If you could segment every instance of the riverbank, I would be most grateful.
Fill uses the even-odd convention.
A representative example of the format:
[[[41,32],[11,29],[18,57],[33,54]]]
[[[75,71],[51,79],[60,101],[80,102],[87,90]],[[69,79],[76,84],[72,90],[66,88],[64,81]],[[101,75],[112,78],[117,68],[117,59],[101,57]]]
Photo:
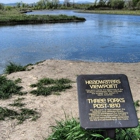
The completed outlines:
[[[76,12],[84,13],[88,13],[101,14],[109,14],[122,15],[138,15],[139,17],[140,13],[140,10],[79,10]]]
[[[6,139],[11,140],[27,139],[30,140],[36,139],[39,140],[43,140],[43,138],[47,138],[50,133],[50,126],[55,125],[55,120],[60,120],[65,118],[65,114],[71,117],[72,116],[78,118],[79,116],[78,109],[77,86],[76,79],[78,75],[85,74],[123,74],[127,75],[132,93],[134,101],[140,100],[140,92],[139,88],[140,82],[140,63],[102,63],[88,62],[76,61],[54,60],[48,60],[28,67],[29,71],[25,71],[13,73],[6,76],[10,79],[14,80],[20,78],[21,80],[20,86],[23,86],[23,91],[27,91],[27,95],[21,96],[25,98],[22,102],[26,104],[26,107],[32,109],[36,108],[36,110],[42,115],[37,121],[33,121],[27,120],[23,124],[17,125],[15,120],[0,121],[0,129],[1,135],[0,140]],[[67,78],[73,81],[72,88],[60,93],[62,95],[50,95],[46,97],[42,96],[37,96],[29,94],[31,90],[30,85],[36,83],[40,79],[45,77],[54,79],[63,78]],[[14,96],[10,99],[6,100],[0,100],[1,106],[11,108],[7,106],[20,96]],[[139,116],[140,118],[140,113]]]
[[[0,17],[1,15],[0,21],[0,25],[7,25],[24,24],[31,24],[48,23],[58,23],[75,22],[82,22],[86,20],[85,18],[73,16],[61,15],[28,15],[22,14],[18,11],[14,10],[15,11],[0,11]]]

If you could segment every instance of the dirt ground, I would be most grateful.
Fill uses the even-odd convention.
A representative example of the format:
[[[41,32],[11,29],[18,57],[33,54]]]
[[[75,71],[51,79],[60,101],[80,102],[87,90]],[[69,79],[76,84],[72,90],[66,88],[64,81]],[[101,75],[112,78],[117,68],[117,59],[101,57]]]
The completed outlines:
[[[0,121],[0,140],[42,140],[49,135],[51,131],[50,126],[55,125],[55,120],[60,120],[65,118],[65,114],[68,116],[78,118],[79,116],[78,102],[77,91],[77,86],[76,79],[78,75],[85,74],[123,74],[127,75],[129,82],[132,94],[134,101],[140,100],[140,63],[101,63],[76,61],[54,60],[47,60],[43,62],[29,67],[33,70],[13,73],[7,76],[10,79],[14,80],[18,78],[22,79],[21,85],[23,86],[23,90],[28,92],[31,91],[30,85],[37,82],[40,79],[45,77],[54,79],[61,78],[68,78],[75,82],[72,84],[72,88],[65,91],[66,92],[61,92],[61,95],[50,95],[46,97],[42,96],[35,96],[29,93],[23,96],[25,98],[22,103],[26,103],[26,107],[32,109],[36,109],[36,111],[40,112],[41,116],[37,121],[33,121],[27,120],[22,124],[17,125],[17,120],[12,120]],[[0,100],[0,106],[10,108],[7,104],[14,103],[12,102],[20,96],[14,96],[7,100]],[[140,114],[137,115],[140,117]]]

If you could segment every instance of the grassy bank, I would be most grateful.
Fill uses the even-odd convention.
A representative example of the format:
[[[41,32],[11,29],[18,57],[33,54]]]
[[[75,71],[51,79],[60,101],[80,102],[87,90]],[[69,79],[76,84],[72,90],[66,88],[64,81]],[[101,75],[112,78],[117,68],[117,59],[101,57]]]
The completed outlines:
[[[61,15],[28,15],[22,14],[19,12],[15,10],[11,10],[13,11],[0,11],[0,25],[22,24],[30,24],[45,23],[58,23],[73,22],[80,22],[85,21],[85,18],[73,16]]]
[[[90,13],[101,14],[110,14],[123,15],[140,15],[140,10],[79,10],[78,12]]]

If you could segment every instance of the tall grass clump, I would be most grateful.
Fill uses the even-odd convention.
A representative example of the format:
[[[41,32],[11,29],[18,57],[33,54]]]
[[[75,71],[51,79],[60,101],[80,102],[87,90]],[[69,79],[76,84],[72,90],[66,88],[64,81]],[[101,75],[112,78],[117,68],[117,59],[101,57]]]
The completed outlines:
[[[101,130],[86,130],[80,127],[80,124],[78,120],[74,118],[70,119],[69,119],[58,121],[56,121],[56,126],[52,126],[52,134],[46,139],[44,140],[105,140],[105,139],[101,134],[105,131]]]
[[[17,85],[14,81],[8,79],[4,76],[0,76],[0,99],[8,99],[9,98],[14,94],[22,95],[26,93],[19,91],[23,88],[22,87]]]
[[[16,64],[12,62],[8,62],[10,63],[6,66],[4,73],[5,71],[5,74],[10,74],[14,72],[23,71],[27,70],[26,69],[26,67]]]
[[[47,138],[44,140],[114,140],[108,137],[107,138],[103,136],[103,133],[105,133],[105,130],[100,129],[96,130],[86,130],[80,127],[80,124],[78,120],[74,118],[70,119],[69,119],[58,121],[56,121],[56,126],[51,126],[52,130],[52,134]],[[140,138],[140,121],[138,127],[134,128],[120,129],[116,129],[116,136],[115,140],[139,140]]]
[[[65,89],[69,89],[73,86],[70,85],[71,81],[72,80],[62,78],[60,79],[56,79],[56,80],[49,78],[42,78],[44,79],[40,79],[36,84],[29,85],[33,88],[36,87],[37,89],[31,91],[31,93],[37,95],[37,96],[42,95],[46,96],[52,94],[58,94],[58,92],[61,92],[67,90]]]

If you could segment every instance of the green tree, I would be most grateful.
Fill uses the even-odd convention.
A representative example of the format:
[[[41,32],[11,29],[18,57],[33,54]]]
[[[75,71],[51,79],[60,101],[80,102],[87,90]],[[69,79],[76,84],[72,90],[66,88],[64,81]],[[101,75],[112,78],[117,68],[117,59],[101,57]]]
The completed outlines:
[[[9,11],[13,8],[11,6],[7,6],[6,5],[5,10],[9,10]]]
[[[57,8],[59,3],[59,0],[40,0],[37,4],[38,9],[48,9]]]
[[[27,7],[27,4],[26,4],[22,2],[21,5],[22,9],[23,8]]]
[[[100,0],[98,4],[98,6],[102,7],[105,6],[105,1],[104,0]]]
[[[4,10],[4,6],[1,2],[0,5],[0,10]]]
[[[140,0],[132,0],[133,3],[133,7],[137,7],[137,5],[140,1]]]
[[[20,8],[21,7],[21,3],[18,2],[16,5],[17,8]]]
[[[64,6],[69,7],[70,7],[70,0],[64,0]]]
[[[137,4],[137,7],[140,11],[140,0]]]
[[[112,8],[115,9],[122,9],[124,6],[124,1],[122,0],[111,0],[111,2],[110,3]]]
[[[56,9],[57,9],[59,4],[59,0],[52,0],[53,7]]]

